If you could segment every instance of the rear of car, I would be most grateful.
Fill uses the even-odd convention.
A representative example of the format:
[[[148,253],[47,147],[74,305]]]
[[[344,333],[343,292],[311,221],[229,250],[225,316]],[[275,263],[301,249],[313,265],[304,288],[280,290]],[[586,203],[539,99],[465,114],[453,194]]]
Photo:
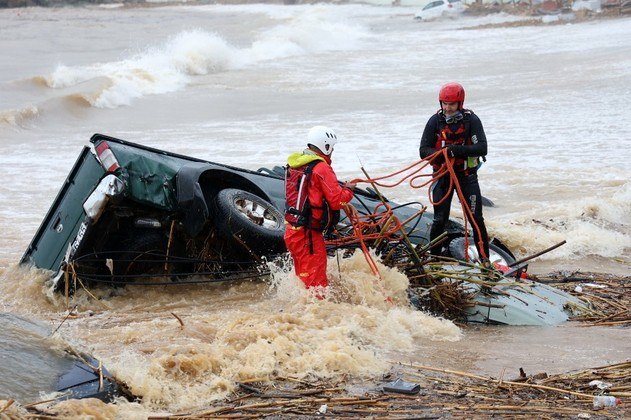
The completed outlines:
[[[52,277],[57,288],[61,284],[60,279],[71,263],[73,272],[84,268],[90,264],[85,263],[86,256],[115,260],[116,253],[134,246],[150,246],[147,237],[156,238],[168,227],[163,225],[170,220],[175,220],[175,215],[180,213],[180,202],[177,195],[176,186],[178,172],[187,165],[197,165],[195,159],[175,155],[98,134],[91,138],[91,145],[84,147],[51,207],[19,263],[53,271]],[[208,216],[208,210],[197,213],[195,223],[203,224]],[[90,273],[101,271],[90,267]],[[191,211],[199,210],[190,205]],[[110,267],[110,275],[116,271]]]
[[[86,146],[81,152],[53,203],[22,258],[20,263],[33,265],[37,267],[53,271],[55,276],[59,275],[62,264],[75,253],[91,224],[90,219],[84,207],[84,203],[92,203],[96,206],[99,200],[93,193],[98,187],[106,171],[90,147]]]
[[[59,290],[73,278],[118,285],[131,283],[139,279],[162,278],[177,280],[194,275],[202,275],[220,280],[233,275],[241,275],[260,257],[285,252],[283,239],[284,181],[282,175],[272,171],[251,171],[160,150],[97,134],[92,137],[90,146],[84,147],[46,216],[22,258],[21,263],[52,271],[55,287]]]

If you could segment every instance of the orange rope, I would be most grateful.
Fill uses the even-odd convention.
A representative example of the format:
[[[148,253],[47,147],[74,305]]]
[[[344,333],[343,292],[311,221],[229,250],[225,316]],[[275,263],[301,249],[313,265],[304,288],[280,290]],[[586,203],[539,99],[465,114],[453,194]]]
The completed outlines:
[[[364,248],[365,242],[378,239],[387,239],[396,240],[398,231],[402,228],[402,224],[393,212],[389,205],[380,204],[375,207],[374,213],[361,216],[353,206],[348,205],[344,208],[353,227],[354,235],[339,238],[329,242],[339,246],[343,245],[358,244]],[[381,207],[385,209],[380,211]]]
[[[364,228],[363,224],[360,220],[357,210],[351,205],[347,204],[344,209],[353,227],[355,235],[358,238],[360,246],[364,254],[366,260],[374,275],[381,279],[382,279],[376,264],[370,255],[367,247],[365,243],[366,239],[363,233],[364,232],[363,228]]]
[[[455,188],[464,216],[464,230],[468,231],[468,221],[475,230],[478,238],[478,248],[482,258],[488,258],[484,251],[483,240],[480,229],[474,218],[473,213],[464,196],[454,168],[455,158],[448,156],[448,148],[444,148],[423,159],[413,163],[402,169],[392,173],[378,177],[365,179],[358,178],[351,181],[355,183],[368,183],[387,188],[395,187],[407,180],[411,188],[417,189],[432,185],[444,176],[449,176],[449,186],[445,195],[438,201],[434,203],[430,187],[428,190],[429,202],[434,206],[439,205],[445,201]],[[394,239],[398,230],[401,226],[400,222],[394,215],[389,205],[380,203],[375,209],[375,213],[365,216],[359,216],[356,211],[349,218],[354,227],[355,236],[343,238],[339,241],[344,244],[359,243],[363,250],[365,246],[364,241],[385,237],[387,239]],[[364,234],[364,232],[372,232],[387,220],[392,220],[396,227],[378,233]],[[444,162],[438,170],[430,174],[421,172],[428,166],[434,164],[441,158]],[[400,175],[400,179],[390,183],[379,182]],[[468,238],[465,234],[465,257],[468,261]],[[381,206],[387,207],[384,211],[378,212]],[[430,178],[425,181],[418,181],[424,178]]]
[[[450,188],[446,196],[450,194],[454,185],[465,216],[465,232],[467,231],[467,227],[466,223],[467,219],[471,222],[471,224],[476,231],[478,239],[478,243],[477,246],[480,254],[483,259],[487,259],[488,257],[485,252],[483,244],[483,240],[480,229],[474,218],[474,215],[463,194],[454,169],[454,159],[448,157],[448,149],[444,148],[441,150],[445,158],[446,165],[450,175]],[[465,259],[468,260],[468,242],[467,235],[465,235]],[[482,203],[478,204],[482,206]]]
[[[353,205],[348,204],[344,206],[344,210],[352,224],[355,235],[359,243],[365,258],[372,272],[378,279],[383,281],[383,279],[376,264],[371,255],[366,244],[366,240],[373,237],[373,235],[365,235],[365,232],[369,232],[371,227],[378,224],[377,222],[366,222],[366,216],[361,217]],[[387,293],[382,282],[377,282],[380,288],[381,293],[385,296],[385,301],[391,304],[393,304],[392,298]],[[387,212],[392,212],[390,208]]]
[[[479,239],[478,248],[482,257],[487,258],[484,250],[480,228],[475,221],[473,214],[463,194],[454,169],[454,159],[448,155],[448,149],[444,148],[435,153],[400,170],[380,177],[363,179],[353,179],[353,183],[368,183],[387,188],[395,187],[408,180],[410,187],[418,189],[428,185],[432,185],[444,176],[449,176],[449,187],[444,197],[434,203],[431,192],[431,188],[427,189],[430,203],[435,206],[443,203],[455,188],[465,216],[464,225],[465,233],[468,229],[467,224],[469,220],[475,230]],[[396,241],[400,240],[400,232],[403,232],[403,225],[386,201],[377,205],[371,214],[361,215],[352,205],[348,204],[343,208],[353,228],[353,235],[342,237],[326,243],[339,247],[344,245],[359,244],[366,260],[372,272],[378,279],[383,280],[377,266],[368,249],[367,242],[377,240],[387,240]],[[435,163],[440,157],[444,162],[440,168],[431,174],[421,173],[426,167]],[[382,283],[378,282],[382,292],[386,297],[386,301],[392,303],[392,299],[387,294]],[[400,175],[400,179],[391,183],[379,182]],[[468,238],[465,234],[465,259],[468,260]],[[417,180],[429,177],[428,180],[421,182]]]

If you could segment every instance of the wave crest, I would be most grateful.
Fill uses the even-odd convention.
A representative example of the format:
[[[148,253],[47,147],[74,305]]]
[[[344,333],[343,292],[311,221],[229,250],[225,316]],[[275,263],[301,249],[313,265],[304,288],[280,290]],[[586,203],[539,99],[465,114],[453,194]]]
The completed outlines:
[[[567,241],[566,245],[540,257],[545,260],[561,258],[570,259],[584,258],[587,254],[607,258],[617,258],[629,254],[631,247],[631,182],[622,183],[610,197],[589,197],[566,203],[562,206],[550,206],[539,211],[536,218],[529,217],[509,222],[504,221],[499,217],[490,223],[501,227],[498,237],[512,249],[527,253],[540,249],[544,249],[563,240]]]
[[[89,101],[92,106],[99,108],[114,108],[131,104],[134,99],[181,90],[190,83],[192,77],[241,68],[263,61],[313,53],[329,50],[342,50],[355,48],[362,37],[367,36],[363,29],[349,24],[339,18],[334,20],[324,9],[315,8],[299,15],[280,25],[260,34],[250,48],[238,48],[230,45],[219,35],[198,29],[179,32],[162,46],[152,47],[141,53],[120,61],[100,63],[84,66],[72,66],[60,65],[48,76],[32,78],[33,82],[54,89],[64,89],[93,79],[107,78],[111,85]]]
[[[4,110],[0,111],[0,123],[3,124],[15,127],[22,127],[29,121],[34,120],[39,114],[39,108],[33,105],[30,105],[20,109],[14,109]]]

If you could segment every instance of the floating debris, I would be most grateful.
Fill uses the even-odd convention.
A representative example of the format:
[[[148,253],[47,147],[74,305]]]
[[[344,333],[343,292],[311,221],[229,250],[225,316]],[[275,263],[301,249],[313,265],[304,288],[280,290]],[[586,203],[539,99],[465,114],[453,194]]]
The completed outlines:
[[[399,378],[360,395],[350,395],[346,382],[327,383],[319,382],[310,383],[281,378],[269,383],[241,386],[241,391],[229,401],[222,402],[202,411],[150,417],[150,419],[167,419],[230,418],[311,416],[315,413],[324,414],[321,407],[326,407],[326,415],[335,417],[420,418],[443,418],[452,414],[459,417],[482,418],[493,416],[505,416],[523,419],[546,417],[550,418],[574,416],[582,418],[628,417],[631,413],[629,406],[624,404],[625,398],[631,397],[631,387],[627,384],[631,373],[631,361],[569,373],[550,375],[540,373],[528,376],[520,369],[519,376],[513,380],[489,377],[458,371],[411,364],[397,363],[393,368],[398,376],[409,378],[404,381]],[[392,384],[412,384],[420,388],[413,396],[387,392],[386,388]],[[594,399],[600,396],[613,397],[617,404],[606,407],[594,407]],[[612,385],[605,396],[602,390],[594,389],[589,383],[605,380]]]
[[[536,277],[535,280],[565,291],[589,303],[592,310],[583,312],[569,319],[581,322],[587,326],[631,326],[631,276],[622,277],[609,274],[595,273],[584,273],[577,271],[572,273],[560,272]]]

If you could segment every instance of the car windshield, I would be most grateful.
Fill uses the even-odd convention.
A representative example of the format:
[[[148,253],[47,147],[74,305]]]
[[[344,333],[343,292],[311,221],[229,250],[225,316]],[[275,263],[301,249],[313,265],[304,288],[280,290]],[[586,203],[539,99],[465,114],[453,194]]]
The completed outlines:
[[[442,5],[445,3],[442,1],[434,1],[436,2],[432,2],[425,6],[422,10],[425,10],[437,7]]]

